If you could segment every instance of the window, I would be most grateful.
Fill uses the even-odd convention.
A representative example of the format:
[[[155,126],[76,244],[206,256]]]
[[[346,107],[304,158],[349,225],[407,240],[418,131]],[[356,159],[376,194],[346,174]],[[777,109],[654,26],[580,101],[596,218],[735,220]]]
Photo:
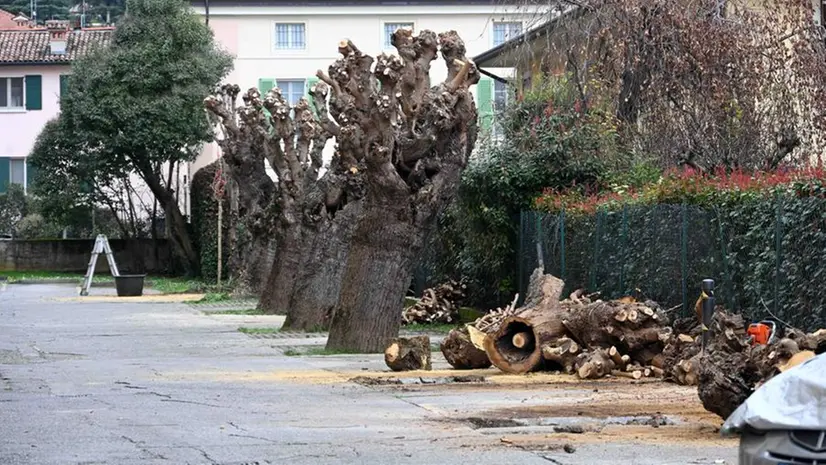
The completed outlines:
[[[522,34],[522,22],[498,22],[493,24],[493,47],[497,46]]]
[[[498,139],[502,137],[504,133],[501,123],[502,113],[506,109],[509,99],[509,94],[510,90],[508,84],[498,81],[494,81],[493,92],[493,107],[494,113],[493,136],[494,139]]]
[[[24,78],[20,77],[21,78],[0,78],[0,109],[7,108],[24,108]]]
[[[19,158],[17,159],[10,159],[10,184],[18,184],[25,187],[25,159]]]
[[[412,31],[414,28],[414,23],[384,23],[384,48],[387,49],[393,48],[392,42],[391,40],[394,33],[399,29],[408,29]]]
[[[277,79],[277,85],[280,89],[285,100],[287,100],[291,106],[295,106],[305,93],[305,80],[287,80]]]
[[[302,50],[306,48],[305,39],[305,23],[276,23],[276,49],[283,50]]]

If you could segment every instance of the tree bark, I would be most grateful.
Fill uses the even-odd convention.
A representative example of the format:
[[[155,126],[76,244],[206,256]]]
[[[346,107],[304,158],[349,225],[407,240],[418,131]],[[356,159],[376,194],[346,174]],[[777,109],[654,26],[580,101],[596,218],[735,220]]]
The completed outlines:
[[[312,247],[307,250],[296,278],[284,327],[292,330],[303,331],[329,330],[334,309],[337,304],[345,270],[350,251],[350,245],[361,210],[361,201],[356,201],[347,205],[335,215],[332,221],[323,223],[314,228],[305,227],[305,237],[313,238]]]
[[[378,207],[367,210],[359,222],[347,261],[338,302],[334,312],[327,347],[331,350],[343,350],[370,353],[382,352],[399,330],[405,293],[412,278],[415,257],[421,251],[423,234],[402,218],[410,213],[403,207],[391,210]]]
[[[440,344],[440,348],[447,362],[455,369],[468,369],[487,368],[492,365],[485,351],[478,348],[472,342],[467,325],[460,328],[453,329]]]
[[[176,249],[183,260],[188,275],[192,276],[196,276],[200,275],[200,258],[193,243],[189,234],[186,221],[178,206],[172,193],[170,190],[161,185],[160,177],[153,170],[149,169],[141,172],[142,176],[163,210],[164,210],[172,241]]]

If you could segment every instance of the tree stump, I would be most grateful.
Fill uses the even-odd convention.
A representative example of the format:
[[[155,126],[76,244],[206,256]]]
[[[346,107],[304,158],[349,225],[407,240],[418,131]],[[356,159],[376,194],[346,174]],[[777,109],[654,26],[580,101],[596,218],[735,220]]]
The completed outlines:
[[[395,338],[385,351],[385,361],[388,367],[395,371],[426,370],[431,370],[431,361],[430,340],[428,336],[417,336],[409,338]]]
[[[478,348],[472,342],[467,325],[460,328],[453,329],[440,344],[440,348],[446,360],[453,368],[460,369],[468,369],[487,368],[492,365],[485,351]]]
[[[506,317],[496,331],[485,337],[485,351],[493,365],[507,373],[525,373],[540,369],[544,364],[542,347],[550,344],[567,333],[562,323],[564,313],[559,304],[559,298],[564,285],[563,281],[551,275],[544,275],[541,269],[536,269],[532,275],[525,306],[514,316]]]

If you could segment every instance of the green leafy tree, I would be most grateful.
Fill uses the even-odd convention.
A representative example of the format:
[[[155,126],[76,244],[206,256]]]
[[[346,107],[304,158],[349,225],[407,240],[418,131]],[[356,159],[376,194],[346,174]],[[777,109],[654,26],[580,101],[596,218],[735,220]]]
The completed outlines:
[[[95,50],[74,63],[67,94],[61,99],[61,127],[64,135],[70,139],[65,143],[76,155],[86,158],[83,164],[85,173],[99,183],[114,179],[125,179],[132,173],[138,174],[151,191],[165,215],[171,238],[191,274],[200,273],[199,258],[172,189],[172,176],[175,165],[194,159],[203,143],[212,139],[211,129],[203,109],[203,100],[231,68],[232,57],[216,48],[212,34],[183,0],[127,0],[127,13],[117,27],[110,47]],[[51,172],[51,166],[47,163],[40,167],[45,172]]]

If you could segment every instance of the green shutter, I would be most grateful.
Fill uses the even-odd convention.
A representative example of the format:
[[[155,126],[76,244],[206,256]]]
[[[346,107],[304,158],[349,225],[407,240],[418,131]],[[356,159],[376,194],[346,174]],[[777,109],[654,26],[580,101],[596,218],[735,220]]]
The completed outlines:
[[[276,86],[276,80],[269,78],[260,78],[258,88],[263,98],[263,96],[270,90]]]
[[[62,98],[68,91],[68,81],[69,75],[63,74],[61,75],[60,76],[60,97]]]
[[[29,75],[25,77],[26,99],[26,110],[42,110],[42,77],[39,75]]]
[[[316,111],[313,97],[309,93],[313,86],[317,84],[320,78],[314,76],[307,79],[306,84],[306,90],[307,98],[310,104],[310,106],[314,114],[317,116],[317,112]]]
[[[27,193],[31,194],[34,184],[36,176],[36,171],[37,171],[36,167],[32,165],[32,164],[27,157],[26,162],[26,175]]]
[[[10,172],[10,159],[6,157],[0,157],[0,193],[5,193],[7,190],[7,184],[9,183],[11,175]]]
[[[493,111],[492,98],[493,94],[492,85],[492,80],[486,76],[480,79],[477,85],[477,105],[481,128],[484,130],[490,130],[493,123]]]

